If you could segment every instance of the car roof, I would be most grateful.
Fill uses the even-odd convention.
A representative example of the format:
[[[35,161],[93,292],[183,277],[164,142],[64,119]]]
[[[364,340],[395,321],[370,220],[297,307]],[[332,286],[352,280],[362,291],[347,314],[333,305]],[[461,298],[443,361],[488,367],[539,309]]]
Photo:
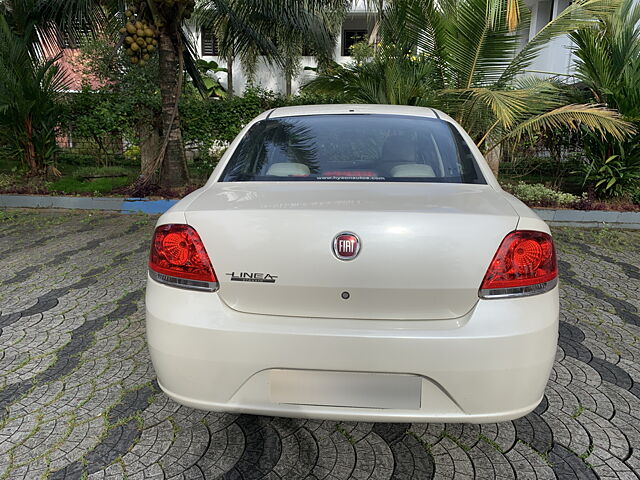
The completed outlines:
[[[296,116],[334,114],[374,114],[397,115],[404,115],[417,116],[431,118],[442,118],[446,116],[435,109],[423,107],[392,105],[373,104],[369,105],[361,104],[327,104],[323,105],[310,105],[283,107],[274,109],[268,114],[268,118],[278,118]]]

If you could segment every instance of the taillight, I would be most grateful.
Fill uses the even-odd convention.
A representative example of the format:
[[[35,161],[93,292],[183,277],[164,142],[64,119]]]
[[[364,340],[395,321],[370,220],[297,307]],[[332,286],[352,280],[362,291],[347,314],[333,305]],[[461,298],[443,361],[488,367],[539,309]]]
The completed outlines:
[[[502,242],[489,266],[479,291],[479,296],[483,298],[500,298],[533,295],[546,292],[554,288],[557,283],[557,265],[554,245],[551,236],[545,233],[536,231],[514,231],[507,235]]]
[[[217,279],[206,250],[197,232],[192,227],[182,224],[169,224],[156,227],[152,243],[149,264],[149,272],[151,277],[158,282],[181,288],[208,291],[216,291],[218,287]]]

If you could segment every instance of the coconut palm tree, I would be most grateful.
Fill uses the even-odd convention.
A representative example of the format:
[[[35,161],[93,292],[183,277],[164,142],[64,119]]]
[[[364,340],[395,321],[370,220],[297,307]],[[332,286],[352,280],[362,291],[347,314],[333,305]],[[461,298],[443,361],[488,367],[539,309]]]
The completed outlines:
[[[516,140],[542,132],[561,128],[574,129],[586,128],[600,135],[608,134],[620,140],[634,129],[614,111],[594,104],[572,105],[557,84],[547,80],[523,76],[526,70],[549,40],[584,26],[591,26],[597,17],[611,11],[612,5],[609,0],[580,0],[572,4],[544,27],[521,48],[521,37],[509,30],[506,1],[502,0],[496,23],[486,14],[495,0],[395,0],[386,7],[380,27],[383,46],[370,63],[349,65],[332,73],[320,76],[309,83],[305,88],[317,92],[352,95],[357,89],[356,100],[415,104],[439,107],[460,122],[487,155],[496,172],[500,147],[506,140]],[[522,23],[526,26],[530,20],[524,5],[520,5]],[[402,89],[412,89],[410,95]],[[373,96],[362,92],[376,92]]]
[[[165,186],[181,186],[187,180],[186,164],[179,119],[178,105],[184,77],[183,73],[185,68],[200,88],[204,90],[195,61],[195,52],[190,43],[186,24],[194,9],[194,0],[135,0],[141,2],[139,12],[148,6],[159,35],[160,85],[163,102],[164,143],[156,165],[161,171],[161,178]],[[222,48],[226,50],[227,58],[254,49],[266,52],[268,57],[283,63],[270,36],[273,31],[287,31],[294,35],[304,35],[313,38],[328,36],[327,29],[317,22],[310,22],[308,17],[315,12],[338,7],[346,8],[347,0],[200,0],[199,7],[205,22],[224,30]],[[143,183],[153,174],[150,169],[142,179]],[[89,0],[70,0],[79,2]]]

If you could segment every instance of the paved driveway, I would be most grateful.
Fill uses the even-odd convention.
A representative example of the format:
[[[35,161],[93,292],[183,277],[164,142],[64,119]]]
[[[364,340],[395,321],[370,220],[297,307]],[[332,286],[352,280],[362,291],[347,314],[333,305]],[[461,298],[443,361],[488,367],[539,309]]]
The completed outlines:
[[[0,210],[0,478],[189,478],[361,478],[581,478],[637,478],[640,474],[640,231],[555,230],[561,262],[562,302],[560,346],[545,398],[535,412],[515,422],[483,425],[341,423],[207,413],[179,406],[159,392],[144,341],[143,294],[148,241],[156,218],[124,215]]]

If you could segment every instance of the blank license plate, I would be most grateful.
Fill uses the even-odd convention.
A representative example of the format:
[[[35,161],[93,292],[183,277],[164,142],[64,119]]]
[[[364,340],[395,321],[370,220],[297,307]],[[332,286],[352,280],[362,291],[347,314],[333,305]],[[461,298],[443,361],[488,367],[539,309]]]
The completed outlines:
[[[324,406],[395,409],[419,409],[421,405],[421,377],[412,375],[320,371],[275,369],[270,371],[270,379],[271,401],[275,403]]]

